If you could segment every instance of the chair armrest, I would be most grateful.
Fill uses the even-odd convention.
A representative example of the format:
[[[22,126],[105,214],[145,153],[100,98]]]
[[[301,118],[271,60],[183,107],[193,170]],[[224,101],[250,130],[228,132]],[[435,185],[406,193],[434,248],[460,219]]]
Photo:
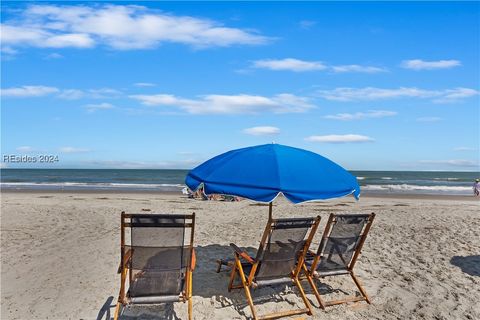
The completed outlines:
[[[131,257],[132,253],[132,251],[131,249],[127,251],[124,257],[123,263],[122,261],[121,261],[118,268],[117,273],[119,274],[121,273],[123,269],[129,261]]]
[[[230,245],[236,254],[240,255],[239,256],[247,261],[252,264],[255,263],[255,260],[251,257],[248,255],[248,253],[240,249],[239,247],[232,243],[230,243]]]

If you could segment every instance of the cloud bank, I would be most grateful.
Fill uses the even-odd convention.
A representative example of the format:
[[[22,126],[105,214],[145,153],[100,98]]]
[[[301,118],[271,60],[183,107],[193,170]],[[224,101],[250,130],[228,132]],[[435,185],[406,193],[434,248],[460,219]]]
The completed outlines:
[[[329,135],[315,136],[311,136],[304,139],[307,141],[313,142],[330,143],[357,143],[372,142],[375,140],[367,136],[355,134],[346,134],[344,135]]]
[[[2,89],[0,91],[1,96],[8,97],[17,97],[21,98],[26,97],[38,97],[45,96],[50,94],[57,93],[60,91],[58,88],[46,86],[36,85],[27,85],[25,86]]]
[[[16,47],[59,48],[74,48],[83,49],[103,45],[115,49],[125,50],[154,48],[164,43],[178,43],[196,48],[223,47],[235,45],[257,45],[266,43],[272,40],[249,30],[228,27],[219,22],[207,19],[188,16],[179,16],[135,5],[125,5],[97,4],[89,6],[83,5],[29,5],[17,18],[6,20],[1,26],[1,42],[4,47],[12,49]]]
[[[461,62],[458,60],[446,60],[430,61],[426,61],[419,59],[412,60],[404,60],[401,65],[403,68],[415,70],[428,70],[443,69],[447,69],[459,66],[461,66]]]
[[[450,160],[421,160],[420,163],[425,164],[436,164],[452,166],[457,167],[478,167],[479,165],[478,161],[467,160],[463,159],[454,159]]]
[[[200,96],[196,99],[188,99],[169,94],[143,95],[132,95],[130,97],[139,101],[143,104],[149,106],[164,106],[173,107],[185,112],[192,114],[253,114],[265,112],[280,113],[295,113],[304,112],[315,107],[310,102],[308,98],[285,93],[269,97],[243,94],[235,95],[221,95],[215,94]]]
[[[90,151],[89,149],[83,148],[79,148],[68,146],[64,146],[66,147],[61,147],[59,150],[59,152],[67,154],[80,153],[85,153]]]
[[[315,71],[330,71],[336,73],[349,73],[353,72],[358,73],[378,73],[387,71],[386,69],[372,66],[364,66],[356,64],[346,65],[328,65],[320,61],[309,61],[290,58],[283,59],[270,59],[256,60],[252,62],[251,67],[259,69],[266,69],[276,71],[308,72]]]
[[[449,103],[458,102],[464,99],[478,95],[479,91],[470,88],[456,87],[458,88],[439,90],[433,90],[421,89],[413,87],[403,87],[390,89],[371,87],[359,88],[341,87],[330,90],[321,90],[317,91],[317,95],[325,99],[335,101],[368,101],[392,99],[403,98],[420,98],[424,99],[429,98],[436,103]]]
[[[379,118],[395,116],[399,113],[393,111],[379,110],[370,110],[366,112],[348,113],[341,113],[334,115],[328,115],[324,117],[327,119],[340,120],[344,121],[357,120],[361,120],[371,118]]]
[[[289,58],[284,59],[279,59],[281,60],[271,59],[259,60],[253,61],[252,67],[272,70],[279,71],[289,71],[300,72],[311,71],[324,70],[328,68],[326,65],[319,61],[305,61],[297,59]]]
[[[256,126],[258,127],[254,127],[248,128],[243,130],[243,133],[250,135],[259,136],[272,135],[276,135],[280,133],[280,129],[276,127],[268,126]]]

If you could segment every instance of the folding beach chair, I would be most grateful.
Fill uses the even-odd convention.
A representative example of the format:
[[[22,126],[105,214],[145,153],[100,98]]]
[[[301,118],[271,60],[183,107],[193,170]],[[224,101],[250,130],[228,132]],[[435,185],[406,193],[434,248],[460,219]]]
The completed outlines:
[[[322,309],[328,306],[349,302],[364,301],[370,304],[370,300],[353,271],[356,262],[375,216],[375,213],[367,214],[334,214],[332,213],[329,218],[320,244],[317,253],[310,251],[308,252],[303,268],[306,274],[307,278]],[[321,299],[318,289],[313,280],[329,276],[346,275],[350,275],[361,293],[361,297],[348,297],[342,300],[336,300],[325,302]]]
[[[193,247],[195,214],[188,215],[176,214],[127,214],[122,211],[121,220],[121,261],[118,271],[121,275],[121,282],[120,291],[114,317],[117,320],[123,306],[132,305],[156,304],[183,301],[188,303],[188,318],[192,320],[192,273],[195,266],[195,253]],[[130,233],[130,244],[125,244],[126,231]],[[128,291],[126,291],[126,281],[128,277]]]
[[[228,290],[243,288],[254,319],[271,319],[280,317],[306,313],[312,315],[312,310],[310,304],[306,297],[298,277],[303,264],[303,260],[320,221],[320,217],[314,218],[303,218],[275,219],[269,220],[266,227],[255,259],[250,256],[235,245],[230,244],[234,251],[235,260],[231,272]],[[274,285],[288,283],[297,286],[306,308],[280,312],[259,316],[257,315],[251,294],[250,289],[262,286]],[[234,285],[235,276],[238,275],[241,281],[241,285]],[[307,238],[305,238],[309,230],[310,228],[310,232]]]

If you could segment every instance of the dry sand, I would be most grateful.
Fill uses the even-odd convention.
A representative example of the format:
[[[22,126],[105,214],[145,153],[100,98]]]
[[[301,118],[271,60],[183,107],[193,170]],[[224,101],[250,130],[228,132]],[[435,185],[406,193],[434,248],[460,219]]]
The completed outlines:
[[[112,316],[119,289],[119,277],[116,272],[119,260],[119,227],[121,211],[138,212],[144,209],[167,213],[198,213],[195,240],[198,261],[193,284],[193,307],[195,319],[244,319],[251,316],[242,291],[227,292],[227,272],[215,273],[215,258],[231,256],[230,242],[251,249],[257,247],[267,218],[268,207],[245,201],[233,203],[210,201],[189,200],[178,195],[130,193],[2,193],[1,222],[1,319],[107,319]],[[313,319],[480,319],[480,202],[464,199],[366,197],[357,202],[349,198],[326,202],[293,205],[282,199],[275,202],[274,217],[284,217],[321,215],[320,235],[330,212],[376,212],[377,216],[355,269],[372,300],[372,304],[360,303],[330,307],[325,312],[315,307]],[[301,306],[301,300],[293,289],[281,287],[277,290],[265,288],[254,291],[259,313]],[[124,319],[186,319],[186,304],[176,303],[172,305],[130,309],[125,312]],[[328,278],[321,290],[329,298],[354,292],[350,279],[346,277]],[[319,306],[305,281],[304,286],[312,303]]]

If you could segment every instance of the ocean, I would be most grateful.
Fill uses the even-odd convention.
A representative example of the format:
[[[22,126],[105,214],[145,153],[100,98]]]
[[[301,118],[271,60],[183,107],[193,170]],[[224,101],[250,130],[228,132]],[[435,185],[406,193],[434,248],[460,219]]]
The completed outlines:
[[[184,180],[188,170],[131,169],[0,169],[1,179],[0,186],[2,190],[120,190],[156,191],[165,192],[180,192],[185,187]],[[351,171],[358,179],[363,193],[394,194],[428,194],[451,195],[469,195],[473,194],[472,188],[474,180],[480,177],[480,172],[451,172],[397,171]]]

